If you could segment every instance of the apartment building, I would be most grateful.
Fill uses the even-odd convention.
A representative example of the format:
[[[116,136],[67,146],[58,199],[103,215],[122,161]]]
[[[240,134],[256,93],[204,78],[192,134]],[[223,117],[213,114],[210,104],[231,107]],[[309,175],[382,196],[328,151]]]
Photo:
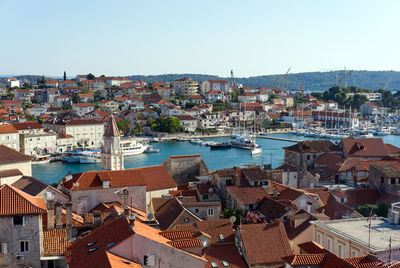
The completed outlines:
[[[9,124],[4,124],[6,125],[0,125],[0,144],[4,145],[19,151],[20,147],[19,136],[19,134],[17,130],[14,126]]]
[[[183,78],[173,81],[173,87],[177,95],[189,96],[190,95],[197,95],[198,91],[198,82],[190,78]]]
[[[214,90],[222,92],[229,91],[230,89],[229,84],[227,81],[223,80],[207,80],[203,82],[202,82],[200,87],[201,91],[203,94]]]

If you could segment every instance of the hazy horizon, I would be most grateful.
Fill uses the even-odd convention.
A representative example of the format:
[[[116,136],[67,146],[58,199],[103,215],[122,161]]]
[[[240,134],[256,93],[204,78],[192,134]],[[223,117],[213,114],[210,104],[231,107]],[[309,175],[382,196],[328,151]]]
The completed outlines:
[[[255,0],[250,2],[237,0],[205,1],[199,2],[179,0],[173,1],[98,1],[90,0],[81,2],[74,0],[65,2],[53,1],[3,0],[0,4],[0,23],[4,25],[2,33],[4,39],[0,44],[0,73],[7,75],[44,74],[51,76],[62,76],[64,70],[70,76],[87,73],[124,76],[135,74],[140,75],[181,74],[188,73],[216,75],[229,78],[231,68],[237,77],[248,77],[266,75],[283,74],[291,67],[291,73],[316,72],[330,70],[341,70],[345,67],[349,70],[400,70],[400,59],[398,51],[400,37],[392,30],[400,21],[397,11],[400,7],[400,2],[392,0],[376,1],[360,0],[327,2],[315,0],[299,1],[273,1]]]

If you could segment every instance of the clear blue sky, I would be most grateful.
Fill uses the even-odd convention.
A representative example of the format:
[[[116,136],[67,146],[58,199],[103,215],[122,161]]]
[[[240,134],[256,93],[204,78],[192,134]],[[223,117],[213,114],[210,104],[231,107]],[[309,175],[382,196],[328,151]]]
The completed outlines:
[[[283,73],[291,66],[293,73],[340,68],[370,70],[400,70],[400,37],[399,33],[400,19],[400,1],[374,1],[362,0],[330,1],[318,0],[266,1],[206,0],[196,1],[188,0],[176,1],[172,0],[86,1],[36,1],[0,0],[0,74],[33,74],[62,75],[64,69],[70,75],[92,72],[96,75],[160,74],[167,73],[198,73],[228,76],[232,68],[239,77]]]

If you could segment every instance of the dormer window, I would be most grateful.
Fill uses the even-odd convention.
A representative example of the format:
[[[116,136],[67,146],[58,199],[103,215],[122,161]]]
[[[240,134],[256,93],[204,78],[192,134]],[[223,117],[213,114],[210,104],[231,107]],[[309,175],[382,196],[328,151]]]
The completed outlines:
[[[109,188],[110,186],[110,181],[103,181],[103,188]]]

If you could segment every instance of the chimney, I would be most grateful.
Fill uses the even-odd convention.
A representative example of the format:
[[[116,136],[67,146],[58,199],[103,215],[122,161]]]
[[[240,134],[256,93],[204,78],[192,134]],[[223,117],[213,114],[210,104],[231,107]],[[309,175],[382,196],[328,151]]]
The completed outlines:
[[[276,226],[279,226],[280,225],[280,221],[278,217],[277,220],[276,218],[274,222]]]
[[[273,197],[278,197],[278,190],[276,184],[273,188]]]
[[[66,225],[67,229],[70,228],[72,228],[72,203],[70,202],[69,201],[66,205]]]
[[[93,212],[93,224],[96,225],[100,225],[101,223],[101,211],[95,210]]]
[[[60,202],[56,202],[55,206],[56,214],[56,227],[57,229],[61,229],[63,227],[62,216],[62,204]]]
[[[48,209],[47,214],[47,230],[51,230],[54,229],[54,200],[47,200],[47,205]]]

